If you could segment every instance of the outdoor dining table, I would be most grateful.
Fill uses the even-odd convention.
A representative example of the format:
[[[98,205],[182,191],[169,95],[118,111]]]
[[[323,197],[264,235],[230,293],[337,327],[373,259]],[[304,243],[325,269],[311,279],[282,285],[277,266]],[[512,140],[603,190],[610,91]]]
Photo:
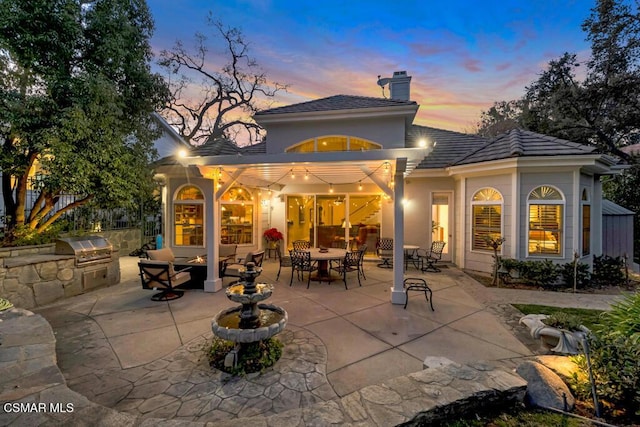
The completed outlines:
[[[419,268],[416,263],[418,261],[417,252],[417,251],[420,247],[416,245],[411,245],[405,244],[404,246],[403,244],[404,253],[405,267],[405,271],[408,267],[409,260],[413,263],[416,268]]]
[[[341,260],[345,258],[347,250],[335,248],[326,249],[326,251],[322,251],[318,248],[312,248],[307,251],[309,251],[311,260],[318,262],[318,271],[317,275],[311,277],[312,280],[327,281],[331,281],[332,279],[329,267],[329,262],[333,260]]]

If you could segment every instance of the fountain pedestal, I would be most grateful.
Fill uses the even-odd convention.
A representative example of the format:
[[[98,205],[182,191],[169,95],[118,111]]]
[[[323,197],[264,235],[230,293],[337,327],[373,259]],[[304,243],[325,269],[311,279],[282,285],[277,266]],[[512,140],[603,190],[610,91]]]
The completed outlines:
[[[248,263],[244,271],[240,271],[241,279],[238,283],[227,288],[226,295],[232,301],[240,303],[240,307],[234,307],[222,310],[212,321],[212,331],[214,335],[223,339],[237,343],[251,343],[267,339],[282,331],[285,327],[288,319],[286,311],[280,307],[269,304],[258,304],[270,297],[273,291],[273,285],[262,283],[255,283],[256,278],[260,275],[262,269],[253,263]]]

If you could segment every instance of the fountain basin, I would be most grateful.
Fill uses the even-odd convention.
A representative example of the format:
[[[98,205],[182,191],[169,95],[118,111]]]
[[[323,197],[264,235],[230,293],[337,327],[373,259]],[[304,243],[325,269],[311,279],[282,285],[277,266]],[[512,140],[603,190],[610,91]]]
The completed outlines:
[[[228,287],[225,291],[228,299],[235,302],[243,304],[248,304],[257,303],[270,297],[274,288],[272,284],[260,283],[255,285],[255,292],[245,294],[245,286],[242,282]]]
[[[258,304],[259,313],[258,318],[258,327],[245,329],[240,328],[240,315],[242,311],[242,307],[234,307],[223,310],[212,320],[212,331],[215,336],[230,341],[238,343],[249,343],[268,339],[285,329],[288,319],[288,314],[283,308],[269,304]]]
[[[546,314],[530,314],[521,318],[519,322],[526,325],[530,330],[531,337],[535,339],[540,339],[542,344],[546,349],[557,353],[570,354],[574,355],[580,353],[582,347],[582,343],[587,335],[590,331],[585,327],[581,325],[581,331],[571,331],[557,328],[546,325],[542,320],[548,317]]]

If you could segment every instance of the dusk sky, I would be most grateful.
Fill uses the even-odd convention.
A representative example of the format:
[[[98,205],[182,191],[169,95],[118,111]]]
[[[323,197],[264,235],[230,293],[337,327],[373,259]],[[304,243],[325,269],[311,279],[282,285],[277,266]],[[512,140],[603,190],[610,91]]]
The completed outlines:
[[[209,10],[226,25],[240,28],[251,46],[251,54],[266,72],[270,80],[289,85],[288,93],[279,94],[274,105],[284,105],[340,94],[382,97],[382,91],[376,83],[378,75],[389,78],[394,71],[405,70],[411,77],[411,99],[421,104],[416,123],[456,131],[469,131],[479,119],[480,113],[492,105],[494,101],[515,99],[523,94],[525,86],[533,81],[549,61],[568,51],[576,53],[582,61],[588,57],[590,47],[580,25],[589,14],[595,0],[556,0],[406,1],[394,2],[339,0],[311,1],[247,0],[243,1],[191,0],[147,0],[156,24],[152,45],[155,51],[171,47],[178,38],[191,47],[195,31],[208,31],[205,21]]]

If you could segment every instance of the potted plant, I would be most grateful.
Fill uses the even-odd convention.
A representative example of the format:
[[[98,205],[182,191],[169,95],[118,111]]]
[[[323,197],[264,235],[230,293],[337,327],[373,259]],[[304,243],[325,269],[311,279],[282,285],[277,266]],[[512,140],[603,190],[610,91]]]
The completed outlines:
[[[284,238],[282,233],[275,228],[271,228],[266,230],[265,230],[263,234],[264,237],[267,242],[267,247],[274,250],[278,242]]]

